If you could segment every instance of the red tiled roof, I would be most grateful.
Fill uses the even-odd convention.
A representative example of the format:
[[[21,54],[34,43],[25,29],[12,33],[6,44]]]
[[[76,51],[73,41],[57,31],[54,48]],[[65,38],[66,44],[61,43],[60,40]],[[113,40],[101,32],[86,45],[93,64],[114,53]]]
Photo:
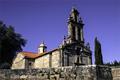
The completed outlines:
[[[35,53],[31,52],[28,52],[25,51],[21,52],[25,57],[30,58],[35,58],[39,56],[40,54]]]
[[[24,51],[19,53],[22,53],[25,57],[30,58],[34,58],[32,59],[40,57],[46,54],[48,54],[57,50],[59,49],[55,49],[48,52],[42,53],[37,54],[39,53],[30,52]]]

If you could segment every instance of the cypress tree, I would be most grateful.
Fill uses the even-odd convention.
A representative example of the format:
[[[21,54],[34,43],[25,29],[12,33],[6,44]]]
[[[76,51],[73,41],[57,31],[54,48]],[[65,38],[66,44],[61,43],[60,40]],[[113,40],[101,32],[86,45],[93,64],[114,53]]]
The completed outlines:
[[[97,39],[97,36],[95,39],[95,47],[94,51],[95,49],[94,55],[95,53],[95,64],[98,65],[103,65],[103,60],[101,48],[101,44],[100,43]]]

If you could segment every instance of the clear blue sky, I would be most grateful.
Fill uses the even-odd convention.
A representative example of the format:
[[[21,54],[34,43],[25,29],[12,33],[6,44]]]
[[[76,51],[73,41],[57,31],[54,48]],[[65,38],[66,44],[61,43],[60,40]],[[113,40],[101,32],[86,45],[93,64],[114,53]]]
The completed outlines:
[[[69,16],[72,6],[75,6],[78,10],[85,24],[84,29],[84,34],[85,40],[86,42],[90,42],[91,48],[94,54],[94,38],[97,36],[102,46],[102,50],[104,61],[105,62],[107,62],[115,60],[120,60],[120,0],[0,0],[0,18],[4,23],[8,25],[12,25],[18,33],[22,34],[24,38],[28,40],[28,41],[25,48],[24,46],[24,51],[28,51],[37,52],[37,48],[42,41],[44,40],[46,44],[48,47],[48,51],[53,49],[57,47],[61,44],[64,35],[67,35],[67,20]]]

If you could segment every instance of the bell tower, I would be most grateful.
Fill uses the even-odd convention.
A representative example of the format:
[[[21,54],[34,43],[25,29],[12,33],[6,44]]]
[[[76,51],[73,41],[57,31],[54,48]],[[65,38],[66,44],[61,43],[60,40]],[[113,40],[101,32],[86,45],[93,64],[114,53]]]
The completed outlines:
[[[63,58],[62,63],[63,66],[71,66],[75,65],[73,66],[86,65],[91,64],[91,60],[92,60],[91,56],[91,52],[90,47],[88,44],[87,47],[84,41],[84,34],[83,30],[84,24],[80,16],[79,17],[79,13],[76,8],[72,8],[70,15],[68,19],[68,34],[66,38],[65,36],[63,41],[62,48],[62,53],[63,57],[61,58]]]
[[[83,42],[84,43],[83,31],[83,27],[84,25],[82,20],[79,16],[79,12],[74,8],[72,8],[71,13],[68,19],[68,39],[69,43],[76,42],[76,41],[79,42]]]
[[[43,53],[47,51],[47,48],[44,42],[42,42],[38,48],[38,53]]]

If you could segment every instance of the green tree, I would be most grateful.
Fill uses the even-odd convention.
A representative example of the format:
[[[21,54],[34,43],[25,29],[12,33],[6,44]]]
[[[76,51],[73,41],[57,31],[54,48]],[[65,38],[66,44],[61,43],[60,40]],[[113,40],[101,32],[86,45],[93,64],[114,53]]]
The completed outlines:
[[[101,44],[100,43],[97,39],[97,36],[95,39],[95,47],[94,51],[95,49],[94,55],[95,53],[95,64],[98,65],[103,65],[103,60],[101,48]]]
[[[22,47],[24,47],[26,43],[26,40],[23,38],[22,38],[21,34],[15,32],[14,28],[11,26],[7,26],[0,21],[0,68],[6,68],[10,68],[12,64],[12,62],[14,58],[17,53],[18,52],[22,51]],[[9,64],[9,67],[8,66],[6,67],[5,64]]]

